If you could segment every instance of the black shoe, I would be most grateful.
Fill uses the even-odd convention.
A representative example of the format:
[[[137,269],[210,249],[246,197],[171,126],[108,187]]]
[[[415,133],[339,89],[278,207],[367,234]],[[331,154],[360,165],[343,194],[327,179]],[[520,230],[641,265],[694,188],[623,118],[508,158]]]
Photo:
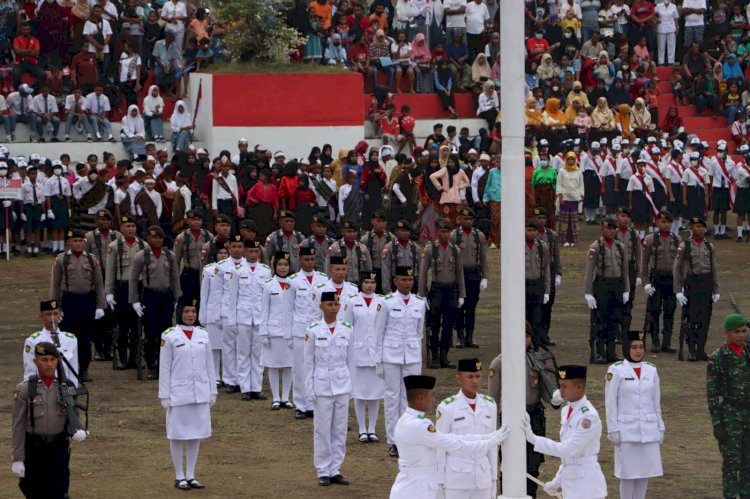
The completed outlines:
[[[305,412],[298,409],[296,410],[295,411],[295,418],[301,420],[307,419],[306,418]]]
[[[157,369],[149,369],[148,372],[147,376],[147,380],[158,380],[159,378],[159,374]]]
[[[52,137],[51,140],[51,142],[55,143],[60,142],[59,138],[55,137]]]
[[[124,362],[120,361],[118,361],[116,368],[118,370],[125,370],[129,369],[128,364]]]
[[[699,352],[696,357],[697,360],[700,361],[707,361],[708,359],[707,354],[704,352]]]
[[[281,401],[281,407],[287,409],[295,409],[295,405],[292,403],[288,401]]]
[[[327,487],[331,485],[330,484],[331,482],[329,477],[323,476],[322,477],[318,477],[318,482],[319,486],[323,486]]]
[[[226,385],[225,388],[225,393],[230,394],[240,392],[240,390],[239,386],[235,385]]]
[[[549,346],[548,347],[552,346],[556,346],[556,342],[553,340],[549,338],[548,337],[545,341],[545,346]]]
[[[37,142],[41,143],[45,143],[46,142],[44,138],[42,137],[41,137],[37,139]]]
[[[241,400],[245,401],[249,401],[252,400],[252,396],[250,392],[246,392],[241,394]]]
[[[379,443],[379,439],[377,435],[374,433],[370,433],[369,435],[368,433],[368,438],[371,443]]]
[[[341,474],[337,474],[339,475],[332,476],[329,480],[331,484],[345,485],[349,485],[351,483],[345,479],[344,478]]]
[[[438,356],[434,354],[428,364],[428,368],[431,369],[439,369],[440,367],[440,360]]]
[[[314,411],[312,410],[307,410],[309,411],[305,411],[304,414],[306,418],[314,418]]]
[[[668,353],[676,353],[676,349],[675,349],[670,346],[664,346],[661,348],[661,352]]]
[[[254,400],[267,400],[267,397],[261,392],[250,392],[251,399]]]
[[[186,491],[191,489],[191,487],[187,480],[183,479],[179,480],[175,480],[175,485],[174,483],[175,488]]]
[[[102,350],[96,349],[95,351],[94,360],[97,361],[104,361],[106,360],[106,356]]]
[[[190,488],[199,489],[203,489],[206,487],[205,486],[195,479],[191,479],[187,480],[188,485],[189,483]]]
[[[89,382],[93,381],[88,374],[87,370],[79,373],[79,380],[83,382]]]
[[[137,369],[137,365],[135,361],[131,361],[127,362],[125,369]]]
[[[390,445],[388,451],[388,455],[391,457],[398,458],[399,456],[398,450],[396,445]]]

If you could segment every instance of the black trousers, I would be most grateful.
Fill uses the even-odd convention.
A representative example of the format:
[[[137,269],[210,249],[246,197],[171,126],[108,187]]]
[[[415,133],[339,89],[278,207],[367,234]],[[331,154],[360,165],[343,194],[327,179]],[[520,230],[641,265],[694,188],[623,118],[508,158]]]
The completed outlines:
[[[541,345],[542,321],[543,312],[544,284],[542,279],[534,280],[525,280],[526,314],[526,319],[530,324],[532,328],[532,342],[536,348]]]
[[[682,309],[682,319],[687,324],[686,337],[686,341],[689,347],[692,346],[700,353],[705,353],[704,351],[711,319],[713,302],[711,297],[713,288],[713,276],[710,274],[688,274],[684,284],[685,295],[688,300],[687,306]]]
[[[449,284],[433,283],[428,295],[428,299],[430,304],[429,316],[430,338],[430,349],[434,356],[439,350],[448,351],[451,345],[453,328],[455,320],[458,295],[457,285],[454,283]]]
[[[95,333],[94,322],[94,317],[96,306],[96,299],[93,292],[82,294],[62,292],[62,304],[63,318],[59,326],[61,330],[75,335],[78,342],[78,356],[80,372],[86,372],[91,361],[91,343]]]
[[[161,333],[172,326],[172,319],[174,307],[174,295],[172,290],[168,289],[161,291],[148,288],[144,288],[143,293],[142,304],[146,307],[142,318],[146,336],[146,341],[144,351],[147,364],[149,368],[155,368],[158,362],[160,339]]]
[[[674,316],[676,309],[676,299],[673,288],[673,275],[669,273],[662,274],[656,273],[652,276],[651,283],[655,290],[654,294],[647,299],[647,313],[649,324],[649,328],[652,334],[653,342],[657,344],[659,336],[659,317],[663,314],[662,322],[665,342],[668,347],[668,340],[671,336],[673,330]]]
[[[62,499],[66,496],[69,486],[69,467],[70,453],[68,434],[62,433],[56,436],[44,437],[27,432],[25,440],[25,477],[20,479],[19,487],[27,499]]]
[[[621,322],[621,315],[623,306],[622,299],[622,279],[616,278],[598,278],[594,280],[593,293],[597,303],[597,308],[592,311],[592,318],[597,328],[597,337],[592,339],[608,342],[614,341]]]
[[[119,360],[124,363],[135,364],[138,340],[137,321],[137,316],[131,305],[128,302],[128,281],[116,281],[115,294],[115,299],[117,303],[115,310],[115,318],[118,328],[118,341],[117,348]]]
[[[481,275],[478,267],[464,267],[464,280],[466,292],[466,296],[463,307],[457,309],[456,318],[456,329],[459,333],[463,333],[464,331],[473,333],[475,326],[476,309],[479,301]]]

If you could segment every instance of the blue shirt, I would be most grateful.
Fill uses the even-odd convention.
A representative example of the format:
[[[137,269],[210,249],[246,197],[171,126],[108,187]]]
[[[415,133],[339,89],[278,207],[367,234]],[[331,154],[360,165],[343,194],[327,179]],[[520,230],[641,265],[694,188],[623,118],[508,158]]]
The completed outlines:
[[[498,168],[492,168],[488,174],[488,179],[485,188],[483,198],[483,202],[501,202],[501,170]]]

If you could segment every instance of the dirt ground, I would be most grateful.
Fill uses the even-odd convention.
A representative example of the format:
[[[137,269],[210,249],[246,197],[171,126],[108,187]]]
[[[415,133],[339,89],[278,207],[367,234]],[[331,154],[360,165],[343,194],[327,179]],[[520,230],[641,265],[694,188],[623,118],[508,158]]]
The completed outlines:
[[[382,407],[378,427],[381,444],[360,444],[356,439],[356,423],[352,409],[346,459],[342,472],[353,484],[347,487],[318,488],[312,461],[312,420],[295,421],[292,411],[270,412],[270,402],[242,402],[237,395],[221,394],[213,412],[213,437],[202,444],[196,475],[207,487],[202,491],[190,491],[190,496],[217,497],[328,497],[385,498],[397,473],[397,461],[387,456]],[[90,427],[91,437],[84,443],[72,445],[71,498],[182,497],[183,493],[173,488],[174,477],[164,425],[164,412],[157,399],[157,383],[136,381],[134,371],[115,372],[107,361],[92,364]],[[650,480],[649,498],[713,498],[721,496],[720,456],[711,432],[705,393],[705,364],[677,362],[675,354],[649,354],[647,359],[657,365],[661,379],[662,407],[667,430],[662,452],[665,477]],[[21,351],[24,338],[38,329],[38,300],[46,298],[51,260],[15,258],[10,262],[0,261],[0,288],[5,291],[0,307],[0,393],[6,394],[0,398],[0,445],[9,450],[11,392],[22,375]],[[587,245],[598,235],[598,227],[583,226],[578,247],[563,249],[564,275],[553,312],[553,335],[558,363],[588,363],[588,314],[581,289]],[[750,246],[722,240],[716,244],[720,270],[721,300],[715,308],[708,348],[712,350],[722,341],[721,320],[729,311],[729,294],[750,313],[750,292],[742,280],[745,258]],[[486,367],[499,351],[499,252],[494,249],[491,253],[492,275],[489,288],[481,297],[476,338],[483,348],[476,350],[452,350],[451,359],[478,355]],[[588,396],[604,418],[603,388],[606,366],[590,366]],[[602,437],[600,460],[612,497],[618,497],[618,481],[613,475],[613,447]],[[10,455],[0,470],[0,497],[21,497],[16,480],[10,471]],[[436,402],[456,391],[452,370],[424,370],[438,377]],[[642,325],[645,303],[643,289],[637,290],[633,326]],[[547,408],[548,434],[556,438],[559,427],[559,413]],[[542,468],[542,479],[550,480],[560,462],[553,457]]]

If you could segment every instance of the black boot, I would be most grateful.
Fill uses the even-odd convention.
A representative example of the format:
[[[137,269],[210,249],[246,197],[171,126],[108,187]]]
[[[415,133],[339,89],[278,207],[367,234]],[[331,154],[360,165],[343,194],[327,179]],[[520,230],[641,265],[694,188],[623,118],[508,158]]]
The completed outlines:
[[[465,342],[464,344],[466,348],[479,348],[478,344],[474,343],[473,338],[473,331],[467,331],[466,333]]]
[[[464,333],[462,330],[458,330],[457,333],[457,339],[455,347],[458,348],[464,348],[465,344],[465,338]]]
[[[440,362],[440,360],[438,352],[434,350],[432,350],[432,356],[428,366],[429,369],[438,369],[441,367]]]
[[[622,359],[616,356],[616,344],[613,340],[607,343],[606,348],[606,362],[611,363],[621,361]]]
[[[607,359],[605,353],[605,345],[604,340],[596,340],[596,358],[594,363],[603,365],[607,363]]]
[[[450,363],[448,359],[448,352],[447,350],[443,350],[441,349],[440,353],[439,362],[440,368],[446,368],[455,369],[456,367],[455,365]]]
[[[659,339],[659,334],[658,329],[654,329],[652,325],[652,345],[651,352],[653,353],[657,353],[661,352],[661,343]]]
[[[672,328],[670,324],[670,326],[665,326],[662,337],[661,347],[661,351],[667,353],[674,353],[677,351],[671,347]]]

